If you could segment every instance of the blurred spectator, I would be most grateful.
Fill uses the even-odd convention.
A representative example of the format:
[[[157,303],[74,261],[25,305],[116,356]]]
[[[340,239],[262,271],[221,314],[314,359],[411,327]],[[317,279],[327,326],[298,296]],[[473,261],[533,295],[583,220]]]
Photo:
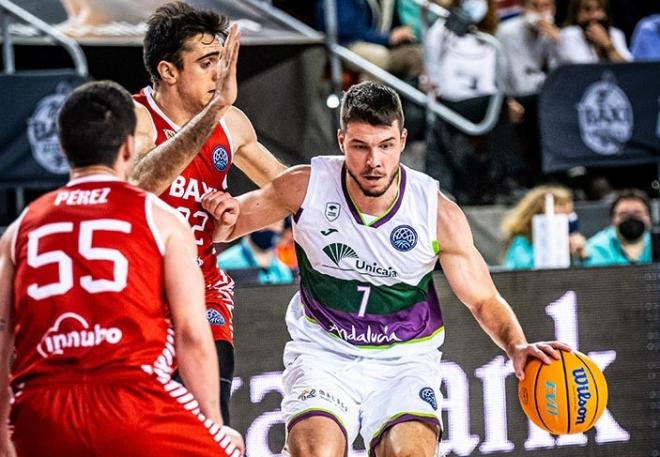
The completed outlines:
[[[428,79],[429,88],[435,96],[448,100],[457,101],[496,93],[496,65],[494,48],[477,38],[476,34],[470,33],[460,36],[447,28],[444,20],[437,20],[429,30],[425,39],[425,51],[426,75]],[[498,23],[498,19],[495,12],[494,0],[487,0],[488,8],[482,20],[475,26],[479,31],[492,35],[496,34]],[[451,6],[455,6],[460,1],[454,0]]]
[[[218,258],[218,264],[225,270],[245,270],[249,269],[258,270],[257,280],[261,284],[287,284],[293,282],[293,275],[290,269],[281,261],[277,257],[275,248],[284,228],[284,220],[263,229],[252,233],[244,237],[236,244],[221,252]]]
[[[481,135],[468,135],[442,119],[437,119],[427,134],[426,172],[438,180],[442,189],[451,194],[460,204],[492,204],[499,195],[509,194],[518,185],[514,177],[520,173],[522,163],[513,146],[513,133],[506,111],[501,111],[496,126],[489,132]],[[472,32],[460,36],[446,26],[445,20],[440,19],[434,24],[427,34],[425,44],[427,64],[427,88],[437,100],[474,123],[480,123],[484,118],[490,97],[496,90],[496,56],[494,48],[482,41]],[[493,0],[483,3],[484,10],[475,27],[480,31],[493,36],[496,31],[498,23]],[[453,1],[455,7],[459,1]]]
[[[526,0],[523,4],[524,14],[502,24],[498,31],[497,36],[503,47],[507,60],[508,69],[506,89],[508,95],[521,96],[539,93],[542,86],[550,69],[555,66],[556,48],[560,35],[560,29],[554,24],[555,4],[554,0]]]
[[[395,14],[395,0],[337,0],[338,25],[338,41],[360,56],[395,75],[404,79],[413,79],[418,77],[423,69],[423,50],[421,45],[415,42],[415,35],[410,27],[397,24],[398,18]],[[317,25],[320,30],[325,31],[325,1],[319,1],[317,7]]]
[[[635,28],[631,43],[631,49],[634,60],[660,60],[660,13],[641,19]]]
[[[585,237],[577,231],[577,217],[574,213],[571,191],[565,187],[543,185],[530,190],[508,214],[502,222],[502,230],[504,235],[506,251],[504,257],[503,266],[510,269],[525,269],[534,267],[534,256],[532,234],[532,220],[534,216],[545,212],[545,195],[549,193],[553,196],[555,214],[569,214],[569,247],[572,263],[578,263],[587,256]]]
[[[522,11],[522,0],[495,0],[496,11],[500,21],[505,21],[511,18],[518,16]]]
[[[560,64],[610,62],[632,61],[632,56],[627,48],[624,33],[620,30],[610,26],[610,20],[607,10],[607,0],[571,0],[568,11],[567,26],[561,32],[558,48],[558,60]]]
[[[645,193],[636,189],[620,191],[610,208],[611,225],[589,238],[587,244],[589,256],[585,265],[592,266],[626,265],[651,263],[652,257],[650,203]]]
[[[425,11],[417,4],[415,0],[397,0],[396,4],[397,8],[397,11],[401,24],[411,28],[417,41],[422,42],[422,33],[424,21],[428,21],[431,25],[438,17],[429,11]],[[430,3],[434,3],[446,8],[450,6],[453,0],[430,0]],[[423,17],[425,13],[427,17]]]
[[[297,258],[295,250],[295,241],[293,235],[292,224],[291,217],[287,217],[285,220],[284,230],[277,245],[276,251],[278,259],[284,263],[290,269],[296,273],[298,270]]]

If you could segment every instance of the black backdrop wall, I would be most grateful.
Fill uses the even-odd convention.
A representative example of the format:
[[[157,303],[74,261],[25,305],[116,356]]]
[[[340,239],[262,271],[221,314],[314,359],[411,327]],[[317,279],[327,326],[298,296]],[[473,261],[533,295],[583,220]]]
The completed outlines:
[[[608,381],[610,397],[608,409],[594,429],[583,435],[571,435],[556,439],[529,424],[517,401],[517,383],[505,356],[480,329],[467,309],[457,301],[441,275],[436,276],[436,285],[443,308],[447,334],[443,358],[444,380],[443,385],[445,434],[442,447],[449,455],[466,456],[470,455],[566,457],[571,456],[646,457],[660,456],[660,264],[641,267],[557,270],[498,273],[493,276],[499,289],[515,310],[530,341],[560,339],[592,357],[603,369]],[[281,393],[282,349],[288,337],[284,323],[285,307],[296,289],[291,286],[240,288],[236,291],[237,371],[232,408],[234,425],[245,435],[249,455],[253,457],[279,456],[284,439],[284,429],[279,411]],[[352,451],[351,456],[365,456],[364,451]]]

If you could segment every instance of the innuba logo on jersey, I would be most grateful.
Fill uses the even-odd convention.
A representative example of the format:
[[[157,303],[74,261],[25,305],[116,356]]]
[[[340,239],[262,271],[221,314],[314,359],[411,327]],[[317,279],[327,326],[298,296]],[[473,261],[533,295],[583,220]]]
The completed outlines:
[[[602,80],[595,82],[587,87],[580,102],[577,106],[580,134],[584,144],[597,154],[606,155],[612,155],[619,154],[632,136],[634,126],[632,104],[624,91],[618,86],[613,74],[608,71],[603,74]]]
[[[35,110],[29,119],[27,129],[27,136],[30,144],[33,157],[38,164],[51,173],[56,174],[67,174],[69,171],[69,166],[61,150],[57,134],[57,114],[63,103],[66,97],[72,90],[70,84],[62,82],[57,87],[54,93],[43,97],[37,104]]]
[[[58,317],[52,327],[46,332],[37,346],[37,350],[40,355],[45,358],[56,355],[62,355],[66,352],[80,348],[90,348],[106,344],[116,345],[121,341],[123,334],[121,330],[115,327],[105,328],[98,324],[91,327],[87,320],[75,313],[70,312],[62,314]]]

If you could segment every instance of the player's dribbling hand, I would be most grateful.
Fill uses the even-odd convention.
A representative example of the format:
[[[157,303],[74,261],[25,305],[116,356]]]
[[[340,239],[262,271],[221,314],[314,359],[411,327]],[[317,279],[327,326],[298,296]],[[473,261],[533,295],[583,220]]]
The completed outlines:
[[[566,344],[558,341],[549,341],[545,342],[530,343],[515,345],[510,351],[509,356],[512,361],[515,375],[521,382],[524,378],[524,368],[529,358],[539,358],[543,363],[547,364],[551,363],[550,357],[557,359],[561,358],[557,350],[562,350],[571,352],[572,348]]]
[[[201,202],[203,208],[222,225],[229,226],[235,225],[240,212],[240,208],[237,200],[231,196],[228,192],[220,191],[211,191],[204,195]]]
[[[235,101],[237,97],[237,79],[236,74],[237,62],[240,44],[240,33],[236,24],[232,24],[228,36],[222,48],[217,65],[217,75],[214,101],[221,107],[232,105]]]
[[[227,438],[229,438],[231,444],[227,445],[225,448],[227,453],[229,457],[243,457],[245,454],[245,446],[244,441],[242,437],[239,432],[228,426],[223,426],[222,428]]]

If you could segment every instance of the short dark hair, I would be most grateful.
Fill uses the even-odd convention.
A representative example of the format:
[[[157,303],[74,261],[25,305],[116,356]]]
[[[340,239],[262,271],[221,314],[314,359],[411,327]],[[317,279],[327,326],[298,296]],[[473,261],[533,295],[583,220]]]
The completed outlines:
[[[348,124],[352,122],[361,122],[376,126],[387,126],[392,125],[394,121],[399,121],[399,129],[403,130],[404,120],[404,116],[400,99],[397,93],[392,89],[380,83],[370,81],[366,81],[361,83],[354,85],[347,90],[342,98],[340,119],[341,123],[341,128],[344,132]]]
[[[638,200],[644,204],[649,214],[651,214],[651,208],[649,199],[647,195],[644,191],[637,189],[633,188],[629,188],[617,192],[616,196],[612,203],[610,207],[610,219],[614,216],[615,209],[619,203],[623,200]]]
[[[145,67],[154,83],[161,79],[157,68],[160,61],[172,62],[177,68],[182,69],[183,65],[181,57],[182,52],[186,50],[186,40],[200,34],[208,34],[215,36],[227,37],[229,28],[229,21],[227,17],[210,10],[198,10],[183,2],[178,1],[165,4],[157,9],[147,20],[147,30],[145,34],[143,49],[143,59]]]
[[[134,103],[129,92],[117,83],[105,80],[86,83],[75,89],[65,100],[58,114],[58,132],[61,146],[72,168],[96,165],[114,166],[119,149],[129,135],[133,135],[136,124],[136,116],[134,110]]]

